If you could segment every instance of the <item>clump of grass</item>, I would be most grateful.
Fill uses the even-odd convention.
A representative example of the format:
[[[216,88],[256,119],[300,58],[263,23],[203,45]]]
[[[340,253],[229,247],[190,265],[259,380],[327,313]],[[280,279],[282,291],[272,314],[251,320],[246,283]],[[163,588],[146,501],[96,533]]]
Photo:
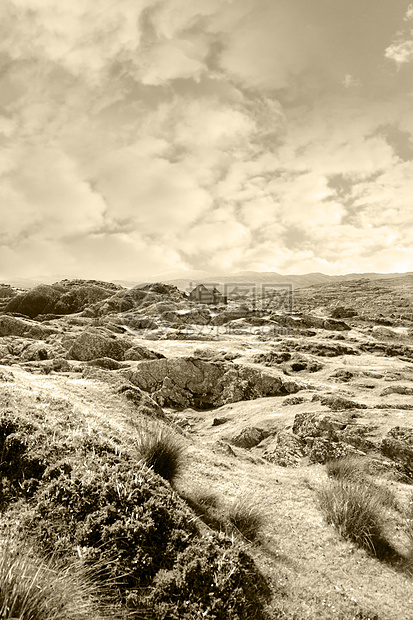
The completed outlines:
[[[167,425],[155,424],[154,425],[142,427],[138,432],[136,439],[136,447],[140,458],[145,464],[149,468],[153,469],[153,471],[172,484],[177,478],[181,472],[185,461],[185,450],[181,439]]]
[[[327,461],[325,465],[328,477],[336,479],[350,481],[361,481],[365,479],[368,467],[364,458],[349,455],[344,457]]]
[[[54,568],[51,561],[47,563],[37,558],[31,549],[23,547],[18,549],[7,539],[2,544],[0,550],[0,617],[5,619],[22,620],[86,620],[90,618],[94,620],[100,620],[104,617],[100,615],[96,602],[99,592],[95,583],[88,577],[80,563],[58,570]],[[106,618],[115,616],[109,614]]]
[[[228,510],[227,518],[229,522],[237,531],[241,533],[243,537],[252,542],[258,539],[265,521],[265,520],[262,514],[257,508],[252,499],[248,497],[237,497],[229,507]]]
[[[328,523],[334,525],[342,536],[381,559],[389,558],[395,553],[387,538],[384,528],[383,509],[382,497],[375,487],[357,482],[355,483],[344,480],[337,481],[333,480],[320,487],[317,492],[320,507]]]
[[[400,511],[400,507],[394,492],[385,484],[377,483],[370,474],[371,463],[366,458],[357,456],[349,455],[341,458],[328,461],[325,465],[328,476],[337,481],[342,481],[350,483],[355,483],[364,487],[366,494],[374,495],[379,503],[390,508]]]

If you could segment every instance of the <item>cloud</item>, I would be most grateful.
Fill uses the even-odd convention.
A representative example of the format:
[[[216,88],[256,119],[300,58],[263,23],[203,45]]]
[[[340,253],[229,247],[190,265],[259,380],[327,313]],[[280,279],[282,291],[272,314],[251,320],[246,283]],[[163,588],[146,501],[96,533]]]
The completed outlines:
[[[410,100],[405,95],[406,86],[393,81],[382,94],[383,72],[377,66],[401,19],[381,2],[379,12],[371,0],[365,0],[365,16],[358,3],[297,0],[118,0],[75,0],[64,4],[55,0],[3,0],[0,11],[0,198],[2,225],[0,236],[0,264],[11,274],[67,273],[110,278],[133,277],[178,267],[194,267],[213,271],[252,269],[341,271],[369,265],[408,264],[412,225],[408,215],[412,189],[409,145],[413,140]],[[392,45],[409,42],[413,5],[405,13],[405,31]]]
[[[407,9],[404,19],[405,25],[397,32],[395,41],[385,49],[385,57],[395,62],[398,67],[399,68],[404,65],[411,62],[413,59],[413,4],[410,4]]]

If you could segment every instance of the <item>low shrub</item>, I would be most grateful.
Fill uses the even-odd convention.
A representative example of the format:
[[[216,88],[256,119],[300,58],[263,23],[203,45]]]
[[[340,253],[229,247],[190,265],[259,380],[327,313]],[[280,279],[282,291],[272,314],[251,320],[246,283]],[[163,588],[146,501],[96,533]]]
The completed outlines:
[[[180,474],[184,463],[184,447],[181,439],[167,425],[155,424],[150,426],[144,426],[138,430],[136,441],[136,446],[138,454],[145,464],[163,478],[172,484]]]
[[[224,537],[200,537],[193,514],[177,494],[172,491],[162,478],[141,463],[123,462],[103,462],[97,457],[74,465],[72,472],[61,471],[59,477],[50,479],[37,494],[37,503],[26,516],[24,523],[25,531],[32,536],[45,548],[65,556],[81,548],[84,558],[92,562],[107,562],[106,579],[116,582],[119,603],[136,614],[146,614],[154,620],[206,617],[216,620],[264,619],[264,605],[269,592],[254,562]]]
[[[357,482],[349,482],[345,480],[333,480],[320,487],[317,492],[320,507],[328,523],[334,525],[342,536],[379,558],[383,559],[394,555],[394,551],[385,534],[383,515],[383,506],[381,494],[376,491],[374,487]]]

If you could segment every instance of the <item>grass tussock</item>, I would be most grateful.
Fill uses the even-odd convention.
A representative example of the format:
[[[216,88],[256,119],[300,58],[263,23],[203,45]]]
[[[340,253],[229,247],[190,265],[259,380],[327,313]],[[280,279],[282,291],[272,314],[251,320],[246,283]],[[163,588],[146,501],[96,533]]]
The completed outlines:
[[[237,531],[241,533],[244,538],[251,542],[256,541],[260,536],[265,520],[263,516],[252,499],[248,497],[243,497],[239,496],[229,507],[227,517],[229,522]]]
[[[96,620],[115,617],[112,612],[101,616],[97,603],[97,599],[102,593],[91,576],[83,567],[80,562],[72,563],[69,567],[58,569],[54,567],[52,561],[46,562],[37,558],[32,549],[14,545],[7,540],[2,542],[0,552],[0,617],[5,619],[22,620],[86,620],[92,618]],[[108,605],[105,610],[110,611]]]
[[[383,513],[383,506],[381,494],[372,487],[358,482],[354,483],[343,480],[333,480],[320,487],[317,492],[319,505],[328,523],[334,525],[342,536],[381,559],[392,556],[394,552],[385,532]]]
[[[136,446],[139,458],[145,463],[145,465],[170,483],[173,484],[179,476],[184,466],[185,460],[185,449],[182,441],[169,426],[158,424],[142,426],[138,431],[136,439]]]
[[[359,482],[365,480],[368,470],[368,466],[365,458],[350,455],[340,458],[327,461],[325,465],[327,474],[329,477],[338,480],[353,481]]]

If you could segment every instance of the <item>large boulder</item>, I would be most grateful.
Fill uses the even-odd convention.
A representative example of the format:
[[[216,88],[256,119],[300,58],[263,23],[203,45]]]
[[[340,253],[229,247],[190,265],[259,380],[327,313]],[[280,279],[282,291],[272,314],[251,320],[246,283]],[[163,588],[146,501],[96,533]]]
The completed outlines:
[[[138,369],[125,371],[127,378],[142,390],[149,392],[160,405],[182,408],[206,409],[220,406],[227,403],[253,399],[261,397],[283,395],[296,392],[304,387],[297,382],[274,374],[269,374],[249,367],[223,362],[209,362],[191,357],[187,358],[180,357],[141,362]]]
[[[330,460],[334,460],[348,456],[365,456],[365,452],[359,450],[351,445],[341,441],[334,441],[321,437],[316,437],[311,443],[308,451],[308,455],[310,463],[319,463],[323,464]]]
[[[109,358],[120,361],[124,360],[124,354],[126,350],[130,348],[130,343],[124,341],[112,334],[107,334],[95,329],[90,329],[83,332],[80,336],[76,337],[70,347],[67,355],[68,359],[84,361],[88,361],[99,358]]]

